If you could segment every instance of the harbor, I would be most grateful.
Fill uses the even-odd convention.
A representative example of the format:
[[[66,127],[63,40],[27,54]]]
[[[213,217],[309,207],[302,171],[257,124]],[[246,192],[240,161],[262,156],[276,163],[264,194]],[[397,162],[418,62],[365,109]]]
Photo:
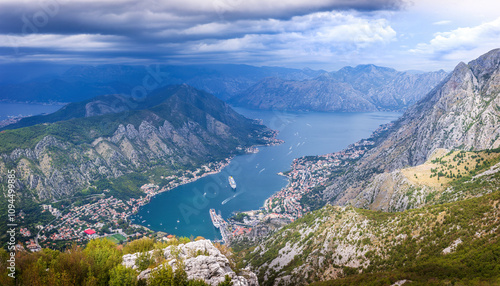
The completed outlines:
[[[223,240],[224,244],[229,245],[230,241],[229,237],[230,232],[228,230],[227,225],[228,227],[227,222],[223,219],[221,215],[216,213],[215,209],[210,209],[210,215],[212,222],[215,227],[219,229],[222,237],[222,242]]]

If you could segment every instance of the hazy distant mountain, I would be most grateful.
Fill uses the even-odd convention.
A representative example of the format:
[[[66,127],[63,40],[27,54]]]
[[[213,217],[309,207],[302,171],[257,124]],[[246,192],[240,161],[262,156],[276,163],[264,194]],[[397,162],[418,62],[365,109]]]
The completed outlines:
[[[4,66],[0,65],[0,75],[5,75],[4,79],[0,81],[0,100],[23,102],[77,102],[100,95],[109,94],[141,95],[162,86],[185,83],[213,94],[220,98],[224,99],[243,91],[259,81],[267,77],[277,76],[281,78],[299,80],[315,77],[325,71],[315,71],[308,69],[294,69],[274,67],[257,67],[246,65],[231,65],[188,65],[184,66],[162,65],[143,66],[139,65],[127,65],[71,66],[64,69],[59,66],[48,66],[46,74],[42,75],[39,67],[32,69],[25,65],[16,66],[8,65]]]
[[[279,68],[281,67],[257,67],[246,65],[188,65],[184,66],[164,65],[143,66],[139,65],[101,65],[97,66],[83,65],[63,68],[55,65],[48,67],[45,75],[41,74],[40,67],[32,69],[25,65],[15,66],[0,66],[0,75],[6,75],[0,83],[0,100],[20,102],[77,102],[106,94],[121,94],[127,96],[142,96],[161,86],[185,83],[196,88],[209,92],[224,100],[228,100],[237,105],[263,109],[341,111],[399,110],[414,103],[440,81],[447,74],[443,71],[426,73],[402,72],[372,65],[362,65],[354,68],[346,67],[336,72],[329,73],[322,70]]]
[[[239,95],[233,97],[230,101],[237,105],[261,109],[292,110],[343,111],[401,110],[416,102],[442,80],[447,73],[442,71],[422,73],[404,72],[399,72],[393,69],[369,65],[360,65],[354,68],[346,67],[336,72],[325,73],[313,79],[297,80],[286,80],[279,78],[266,78]]]
[[[238,106],[242,106],[260,109],[285,110],[304,110],[327,111],[376,111],[377,107],[371,102],[363,97],[362,93],[356,90],[349,84],[338,80],[332,77],[328,73],[311,80],[296,81],[277,78],[268,78],[263,80],[246,91],[243,95],[232,98],[230,102]]]
[[[51,122],[17,129],[1,131],[0,136],[0,170],[15,169],[18,176],[19,190],[24,190],[40,200],[59,198],[72,195],[98,182],[102,186],[113,189],[106,180],[121,178],[121,187],[116,187],[116,191],[138,191],[137,184],[142,184],[150,181],[155,170],[163,175],[198,166],[205,163],[221,160],[235,154],[242,153],[241,149],[256,144],[266,144],[273,133],[268,128],[238,114],[225,103],[212,95],[185,85],[164,87],[154,91],[144,100],[127,99],[119,96],[101,96],[85,102],[70,104],[52,115],[35,117],[29,124]]]

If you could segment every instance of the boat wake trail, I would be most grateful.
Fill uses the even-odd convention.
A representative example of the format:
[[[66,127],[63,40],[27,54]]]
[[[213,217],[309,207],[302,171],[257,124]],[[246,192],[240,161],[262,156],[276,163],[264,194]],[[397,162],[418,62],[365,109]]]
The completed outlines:
[[[237,193],[236,193],[232,196],[228,198],[221,202],[222,205],[226,204],[228,202],[236,197],[242,193],[244,192],[239,192]]]

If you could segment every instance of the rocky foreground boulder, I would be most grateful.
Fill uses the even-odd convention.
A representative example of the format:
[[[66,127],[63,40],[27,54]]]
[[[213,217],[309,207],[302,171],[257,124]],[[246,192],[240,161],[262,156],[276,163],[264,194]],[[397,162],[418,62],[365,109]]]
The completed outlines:
[[[181,260],[184,265],[184,269],[189,279],[202,279],[211,285],[216,285],[224,281],[226,274],[231,278],[234,286],[249,286],[258,285],[258,280],[256,275],[252,272],[245,269],[241,270],[238,274],[230,267],[230,263],[227,257],[220,252],[209,240],[201,240],[175,246],[169,246],[162,250],[166,261],[174,271]],[[124,255],[122,264],[127,267],[137,269],[136,260],[142,253],[129,254]],[[157,268],[151,268],[143,271],[139,274],[138,279],[148,279],[151,272]],[[152,257],[154,250],[146,253]],[[163,267],[162,265],[157,267]]]

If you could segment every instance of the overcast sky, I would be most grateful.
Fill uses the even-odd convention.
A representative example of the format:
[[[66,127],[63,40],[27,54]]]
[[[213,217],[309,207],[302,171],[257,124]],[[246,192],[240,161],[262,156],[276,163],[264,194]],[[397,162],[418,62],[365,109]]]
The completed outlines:
[[[127,63],[161,63],[184,64],[209,63],[241,63],[246,64],[336,70],[342,67],[371,63],[403,70],[450,70],[460,61],[467,62],[492,49],[500,47],[500,1],[496,0],[400,0],[169,0],[165,1],[153,0],[132,1],[128,0],[0,0],[0,63],[43,61],[80,64]]]

